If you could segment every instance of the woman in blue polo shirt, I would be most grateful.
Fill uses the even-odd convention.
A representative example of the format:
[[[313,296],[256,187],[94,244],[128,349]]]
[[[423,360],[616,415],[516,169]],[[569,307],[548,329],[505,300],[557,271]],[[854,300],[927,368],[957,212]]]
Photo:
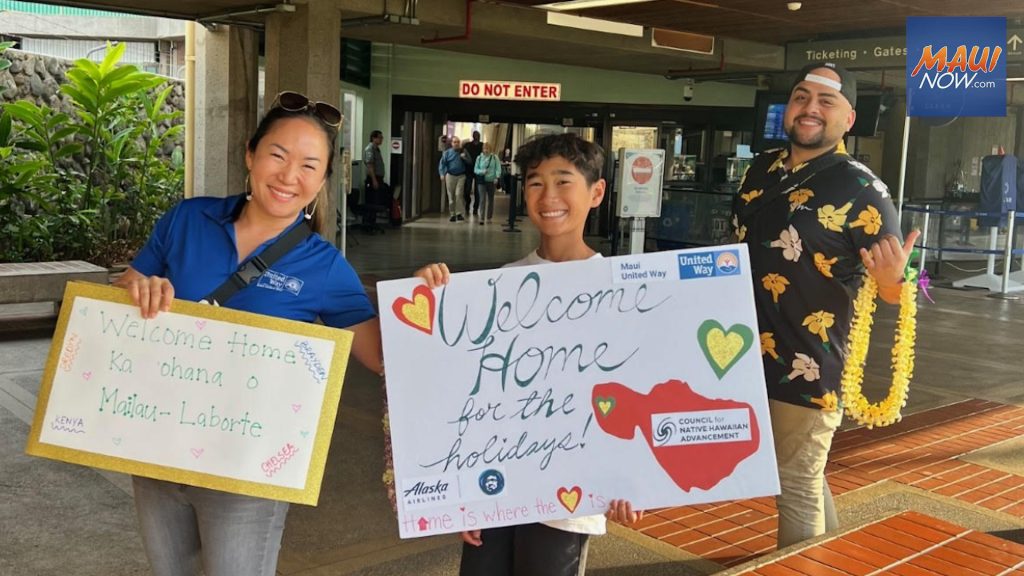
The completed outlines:
[[[279,96],[249,141],[245,155],[248,171],[245,194],[225,198],[201,197],[182,201],[161,218],[147,243],[117,284],[126,288],[146,319],[168,310],[174,297],[200,302],[224,283],[233,273],[295,227],[310,225],[316,233],[322,229],[327,203],[327,187],[341,115],[335,107],[287,91]],[[193,575],[203,570],[207,576],[272,576],[275,572],[288,503],[137,477],[133,478],[134,493],[144,545],[155,576]],[[374,309],[354,270],[334,247],[317,234],[311,234],[278,259],[260,277],[219,304],[226,307],[307,322],[320,318],[326,325],[353,330],[352,355],[377,374],[382,371],[379,326]]]

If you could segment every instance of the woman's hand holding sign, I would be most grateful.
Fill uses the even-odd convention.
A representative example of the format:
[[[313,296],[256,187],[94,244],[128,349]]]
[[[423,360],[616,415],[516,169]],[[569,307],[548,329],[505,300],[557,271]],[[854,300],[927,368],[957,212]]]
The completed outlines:
[[[155,318],[158,313],[169,311],[174,297],[174,289],[170,281],[166,278],[155,276],[145,276],[129,267],[125,272],[113,285],[127,289],[134,304],[140,307],[141,316],[146,319]]]

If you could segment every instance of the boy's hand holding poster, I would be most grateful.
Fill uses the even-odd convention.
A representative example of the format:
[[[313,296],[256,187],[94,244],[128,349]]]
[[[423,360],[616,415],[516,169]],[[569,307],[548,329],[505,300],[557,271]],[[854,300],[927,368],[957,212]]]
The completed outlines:
[[[146,321],[122,289],[72,282],[68,286],[46,367],[27,453],[106,469],[243,494],[316,505],[352,337],[347,331],[177,300],[171,310]]]
[[[430,291],[419,278],[379,283],[400,534],[410,537],[605,513],[610,499],[629,499],[637,509],[770,495],[779,492],[747,253],[743,245],[711,249],[668,252],[458,274],[445,287]]]

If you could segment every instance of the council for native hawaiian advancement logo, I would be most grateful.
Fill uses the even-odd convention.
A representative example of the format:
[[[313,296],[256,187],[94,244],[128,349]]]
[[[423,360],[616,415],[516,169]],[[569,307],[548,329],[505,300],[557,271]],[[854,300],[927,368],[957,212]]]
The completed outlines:
[[[906,68],[908,116],[921,116],[966,117],[973,116],[1006,116],[1006,17],[908,17],[907,22],[907,64]]]

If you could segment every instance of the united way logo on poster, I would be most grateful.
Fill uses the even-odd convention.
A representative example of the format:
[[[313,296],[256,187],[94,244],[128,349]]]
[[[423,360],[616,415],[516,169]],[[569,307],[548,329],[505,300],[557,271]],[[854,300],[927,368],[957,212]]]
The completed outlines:
[[[417,278],[378,283],[400,534],[409,537],[604,514],[611,499],[626,498],[640,509],[772,495],[778,487],[746,246],[728,246],[715,249],[668,252],[454,274],[446,287],[431,290]]]
[[[908,17],[907,22],[907,90],[908,116],[921,116],[968,117],[973,116],[1006,116],[1006,17]]]

